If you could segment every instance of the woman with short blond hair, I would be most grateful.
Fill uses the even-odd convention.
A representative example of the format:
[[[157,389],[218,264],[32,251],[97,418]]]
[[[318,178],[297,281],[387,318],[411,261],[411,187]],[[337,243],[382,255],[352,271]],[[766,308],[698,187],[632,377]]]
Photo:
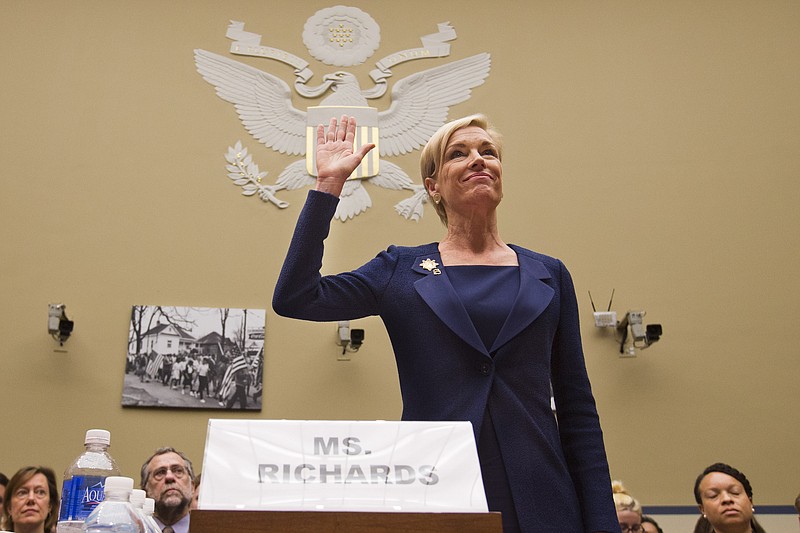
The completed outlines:
[[[504,532],[618,532],[601,429],[583,358],[575,293],[569,272],[560,260],[503,241],[498,230],[496,209],[504,196],[500,138],[483,115],[473,115],[444,124],[423,149],[420,164],[424,187],[446,229],[441,241],[417,246],[391,246],[360,269],[321,277],[324,242],[346,180],[374,145],[354,149],[356,121],[346,116],[317,127],[317,189],[309,192],[273,295],[273,309],[283,316],[318,321],[350,320],[373,315],[381,316],[393,346],[403,402],[402,420],[421,421],[468,420],[473,426],[488,509],[501,512]],[[551,389],[557,412],[551,410]]]

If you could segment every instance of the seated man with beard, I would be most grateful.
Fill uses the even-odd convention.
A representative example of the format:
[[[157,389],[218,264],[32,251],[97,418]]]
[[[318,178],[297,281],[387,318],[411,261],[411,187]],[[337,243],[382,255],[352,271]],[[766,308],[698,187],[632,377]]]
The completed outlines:
[[[193,496],[193,486],[194,474],[191,461],[181,452],[169,447],[164,447],[156,450],[144,463],[141,470],[141,488],[146,491],[147,497],[153,498],[155,502],[154,518],[165,533],[188,533],[190,521],[190,507]]]

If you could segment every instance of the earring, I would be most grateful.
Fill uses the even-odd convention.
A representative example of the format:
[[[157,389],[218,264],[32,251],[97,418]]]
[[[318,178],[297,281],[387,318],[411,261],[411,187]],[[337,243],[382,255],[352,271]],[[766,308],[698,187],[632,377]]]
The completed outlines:
[[[433,193],[432,198],[434,203],[438,205],[441,201],[441,195],[438,193]]]

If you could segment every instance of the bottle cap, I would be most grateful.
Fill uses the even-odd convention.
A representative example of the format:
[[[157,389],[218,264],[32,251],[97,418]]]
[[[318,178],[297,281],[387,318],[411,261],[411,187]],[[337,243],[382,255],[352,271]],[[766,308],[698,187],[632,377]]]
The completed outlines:
[[[155,505],[155,500],[152,498],[146,497],[144,501],[143,508],[144,512],[149,515],[151,515],[154,513]]]
[[[132,478],[120,476],[109,476],[105,479],[104,490],[105,492],[122,491],[131,491],[133,488],[134,482]]]
[[[144,503],[146,495],[145,491],[141,489],[133,489],[130,495],[129,500],[132,505],[137,508],[143,508]]]
[[[101,444],[110,445],[110,432],[106,430],[100,429],[91,429],[87,431],[85,437],[85,444]]]

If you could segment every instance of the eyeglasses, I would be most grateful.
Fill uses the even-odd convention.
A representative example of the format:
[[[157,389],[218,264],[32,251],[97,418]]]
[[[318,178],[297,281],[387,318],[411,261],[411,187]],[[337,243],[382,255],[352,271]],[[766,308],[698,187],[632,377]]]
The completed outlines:
[[[187,474],[187,470],[183,466],[179,465],[174,465],[167,467],[162,467],[156,470],[151,474],[154,479],[158,481],[163,480],[167,472],[171,471],[174,477],[178,478],[182,478]]]
[[[625,525],[627,524],[620,524],[620,528],[622,533],[643,533],[644,530],[641,524]]]

